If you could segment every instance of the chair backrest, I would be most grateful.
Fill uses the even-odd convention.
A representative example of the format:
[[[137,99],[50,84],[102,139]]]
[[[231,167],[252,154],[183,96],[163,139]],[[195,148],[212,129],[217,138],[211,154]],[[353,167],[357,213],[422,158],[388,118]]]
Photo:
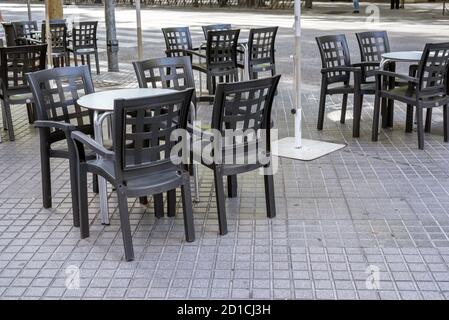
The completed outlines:
[[[422,98],[440,96],[447,96],[447,87],[449,64],[449,42],[445,43],[426,44],[418,69],[418,77],[419,81],[417,89],[418,97]]]
[[[67,26],[64,20],[59,21],[55,22],[55,20],[51,20],[49,25],[52,44],[52,51],[56,53],[61,52],[65,52],[67,49]],[[42,38],[44,42],[46,38],[46,24],[42,22]]]
[[[248,41],[249,63],[252,65],[256,65],[266,63],[275,64],[275,40],[278,28],[279,27],[268,27],[262,28],[250,29],[249,37]]]
[[[207,35],[206,58],[206,63],[209,70],[213,69],[225,72],[237,67],[237,47],[239,34],[240,30],[236,29],[233,30],[209,31]]]
[[[126,182],[127,178],[139,176],[143,173],[154,173],[173,166],[172,148],[181,141],[170,138],[175,129],[187,129],[187,118],[193,89],[187,89],[182,91],[157,96],[127,100],[123,99],[114,100],[114,149],[116,156],[116,180]]]
[[[0,78],[2,82],[2,87],[7,90],[29,91],[29,85],[26,76],[27,73],[45,69],[46,63],[46,57],[47,45],[23,45],[25,46],[4,47],[0,48]]]
[[[144,88],[152,87],[153,88],[170,88],[178,90],[182,90],[195,87],[193,72],[191,62],[189,57],[183,56],[185,57],[173,57],[150,59],[149,60],[133,62],[134,67],[139,85],[139,87]]]
[[[164,36],[166,47],[166,53],[168,57],[181,56],[186,55],[184,50],[188,50],[192,49],[192,41],[190,31],[188,27],[177,27],[173,28],[161,28]]]
[[[228,30],[232,29],[232,28],[231,24],[214,24],[212,25],[208,25],[202,26],[202,28],[205,40],[207,40],[207,35],[209,31],[213,31]]]
[[[90,72],[88,66],[80,66],[76,67],[64,67],[44,70],[37,72],[26,74],[31,87],[36,107],[38,120],[44,120],[57,121],[74,124],[80,130],[84,132],[91,130],[92,124],[92,113],[87,109],[81,107],[77,104],[77,100],[82,96],[94,92],[94,88]],[[61,136],[59,140],[63,140],[64,136]]]
[[[95,49],[97,46],[97,29],[98,21],[87,21],[85,22],[80,22],[73,25],[72,32],[73,49]]]
[[[280,78],[280,74],[272,77],[233,83],[219,83],[217,86],[213,109],[211,127],[221,132],[222,136],[226,136],[226,130],[240,130],[244,135],[247,130],[251,130],[255,133],[260,129],[266,129],[266,147],[269,152],[270,148],[269,137],[270,139],[271,111],[274,97]]]
[[[36,38],[36,33],[38,29],[37,21],[14,21],[16,22],[12,22],[13,30],[14,28],[15,41],[16,45],[23,45],[27,44],[25,40],[19,38]]]
[[[388,35],[386,31],[370,31],[368,32],[364,32],[356,33],[356,35],[360,51],[361,61],[372,62],[380,62],[382,59],[382,54],[390,52],[390,47],[389,42]]]
[[[316,39],[319,49],[322,62],[322,68],[326,68],[344,66],[350,66],[350,55],[348,46],[347,41],[345,35],[341,34],[342,35],[330,35],[326,36],[316,37]],[[328,84],[329,83],[340,82],[345,81],[349,81],[350,74],[348,72],[338,71],[330,72],[326,74]]]

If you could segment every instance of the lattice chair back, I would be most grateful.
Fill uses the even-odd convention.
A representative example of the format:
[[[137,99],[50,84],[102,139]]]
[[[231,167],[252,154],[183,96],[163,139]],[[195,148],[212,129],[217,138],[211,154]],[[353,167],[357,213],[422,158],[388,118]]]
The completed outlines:
[[[83,108],[77,104],[77,100],[83,95],[93,93],[94,89],[92,79],[89,71],[88,66],[80,66],[76,67],[64,67],[45,70],[33,73],[28,75],[28,79],[32,90],[36,105],[38,120],[45,120],[69,123],[77,127],[77,129],[87,133],[92,133],[92,113],[90,110]],[[54,141],[62,140],[64,138],[60,133],[55,135]]]
[[[263,65],[263,64],[267,64],[274,65],[275,61],[275,40],[278,28],[279,27],[269,27],[265,28],[250,29],[249,37],[248,42],[249,62],[251,66],[253,72],[260,71],[257,69],[266,70],[271,68]]]
[[[418,88],[418,98],[443,97],[447,97],[447,87],[449,64],[449,42],[446,43],[426,44],[418,69],[418,77],[419,81]]]
[[[188,57],[169,57],[165,58],[161,58],[151,59],[143,61],[133,62],[134,67],[140,88],[172,88],[178,90],[183,90],[189,88],[194,88],[195,86],[194,78],[190,58]]]
[[[87,22],[80,22],[73,26],[72,30],[73,50],[84,49],[95,49],[97,46],[97,29],[98,21],[89,21]]]
[[[371,31],[367,32],[356,33],[357,38],[362,62],[380,62],[382,59],[382,54],[390,52],[390,47],[389,42],[388,35],[386,31]],[[378,68],[375,66],[365,66],[364,72],[368,73],[373,70]]]
[[[174,28],[161,28],[164,36],[166,47],[166,53],[168,57],[182,56],[186,55],[184,50],[188,50],[192,49],[192,41],[190,31],[188,27],[178,27]]]
[[[194,89],[187,89],[182,91],[151,97],[125,100],[121,99],[115,100],[114,111],[114,149],[116,156],[116,179],[125,183],[130,177],[137,177],[144,173],[156,173],[173,167],[173,161],[177,159],[171,157],[172,148],[182,141],[170,138],[175,129],[186,129],[189,107]]]
[[[37,21],[14,21],[16,22],[12,22],[12,24],[16,41],[16,45],[25,45],[27,44],[26,40],[19,38],[29,38],[36,39],[38,28]]]
[[[230,132],[233,140],[228,139],[220,146],[224,149],[230,147],[235,148],[239,144],[252,144],[264,141],[266,150],[270,152],[270,139],[271,113],[274,96],[280,79],[280,75],[259,79],[233,83],[218,83],[216,91],[213,110],[211,127],[221,132],[223,137],[229,137]],[[258,129],[265,129],[265,134],[261,137],[257,136]]]
[[[25,46],[3,47],[0,48],[0,77],[2,84],[2,91],[5,90],[10,91],[29,92],[29,85],[26,76],[27,73],[33,72],[45,69],[46,61],[46,55],[47,45],[23,45]]]
[[[209,70],[213,70],[216,75],[222,74],[224,75],[229,74],[229,71],[237,69],[237,44],[240,30],[234,30],[210,31],[208,33],[206,52],[206,63]]]
[[[67,27],[65,21],[60,21],[56,22],[52,21],[50,23],[50,32],[52,44],[52,52],[55,53],[65,52],[67,49]],[[44,22],[42,25],[42,38],[44,42],[46,38],[46,25]]]
[[[232,29],[232,28],[231,24],[213,24],[215,25],[210,25],[202,26],[203,33],[206,40],[208,39],[207,35],[209,31],[215,31],[228,30]]]
[[[344,67],[351,66],[349,49],[347,43],[346,36],[342,34],[340,35],[333,35],[318,37],[316,39],[319,49],[322,62],[322,68],[338,67],[340,66]],[[333,71],[326,74],[328,83],[343,82],[349,81],[350,74],[348,72],[340,71]]]

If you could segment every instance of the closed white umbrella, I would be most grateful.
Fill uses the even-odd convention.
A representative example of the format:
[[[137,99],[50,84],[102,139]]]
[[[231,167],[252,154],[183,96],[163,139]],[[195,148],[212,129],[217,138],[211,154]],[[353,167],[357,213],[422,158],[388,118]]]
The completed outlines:
[[[346,145],[307,139],[302,139],[302,124],[301,89],[301,0],[295,0],[294,5],[294,54],[293,58],[294,62],[294,79],[293,83],[294,101],[295,106],[291,109],[294,116],[294,137],[287,137],[279,140],[273,143],[273,154],[282,157],[300,160],[312,160],[323,156],[327,154],[340,149]]]

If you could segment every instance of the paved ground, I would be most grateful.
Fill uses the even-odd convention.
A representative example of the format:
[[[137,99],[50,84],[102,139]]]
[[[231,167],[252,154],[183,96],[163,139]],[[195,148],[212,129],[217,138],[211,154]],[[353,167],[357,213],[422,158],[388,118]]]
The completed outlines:
[[[364,16],[352,16],[349,5],[323,4],[305,13],[303,24],[304,137],[348,143],[345,149],[313,162],[281,161],[281,168],[275,176],[277,217],[269,221],[265,216],[263,182],[257,174],[246,174],[239,177],[239,198],[227,200],[229,235],[219,237],[212,176],[205,168],[200,171],[201,201],[194,207],[197,241],[187,244],[183,239],[182,217],[154,219],[152,206],[143,207],[131,198],[129,202],[136,258],[133,262],[124,262],[115,195],[111,190],[109,204],[112,219],[110,227],[101,226],[98,215],[98,198],[91,193],[91,237],[79,241],[79,231],[71,225],[70,189],[66,161],[52,161],[54,208],[46,211],[41,204],[39,150],[37,132],[27,124],[25,108],[15,108],[13,115],[17,138],[10,143],[5,132],[0,148],[0,295],[2,299],[33,298],[154,298],[163,299],[180,298],[371,299],[449,299],[449,144],[443,144],[441,111],[435,112],[432,134],[426,134],[426,150],[418,151],[416,134],[404,134],[404,107],[399,105],[395,114],[395,128],[381,131],[379,143],[370,142],[372,99],[368,98],[364,106],[360,139],[352,139],[351,112],[345,125],[338,123],[340,97],[329,99],[324,131],[316,132],[319,62],[313,36],[329,33],[346,32],[355,60],[359,60],[353,31],[369,29],[388,29],[393,49],[421,49],[426,42],[447,40],[449,24],[437,9],[441,4],[407,6],[407,10],[392,13],[382,5],[379,23],[367,24]],[[151,9],[143,13],[146,57],[161,56],[163,44],[159,30],[160,26],[191,25],[196,40],[201,37],[199,25],[225,20],[247,29],[251,25],[281,25],[278,43],[278,62],[283,78],[275,104],[274,114],[281,137],[291,134],[292,122],[288,113],[292,105],[291,78],[291,17],[288,13]],[[122,65],[120,74],[107,74],[102,60],[103,74],[94,80],[98,90],[107,85],[136,86],[128,61],[134,60],[132,10],[120,8],[117,12]],[[25,7],[7,3],[1,6],[5,19],[25,18]],[[65,284],[74,267],[80,269],[81,283],[78,289],[67,288]],[[79,16],[83,19],[102,17],[101,7],[83,8]],[[207,117],[208,106],[201,106],[201,117]],[[42,7],[36,7],[36,19],[42,17]]]

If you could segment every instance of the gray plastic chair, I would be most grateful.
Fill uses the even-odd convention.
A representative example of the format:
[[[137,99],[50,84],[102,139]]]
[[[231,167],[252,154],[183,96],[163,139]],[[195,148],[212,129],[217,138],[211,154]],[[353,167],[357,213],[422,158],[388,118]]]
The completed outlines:
[[[25,46],[4,47],[0,47],[0,99],[3,104],[2,108],[4,129],[8,130],[10,142],[15,140],[15,136],[14,131],[11,113],[11,105],[21,105],[26,104],[27,108],[29,123],[33,123],[34,119],[34,113],[32,104],[33,99],[29,85],[26,77],[26,73],[45,69],[46,61],[46,45],[23,45]]]
[[[264,179],[267,216],[271,218],[276,216],[273,174],[268,172],[271,168],[271,151],[270,140],[271,112],[274,96],[281,75],[272,77],[235,83],[218,83],[216,91],[211,124],[213,129],[220,133],[221,137],[210,137],[211,141],[201,140],[201,155],[197,147],[193,149],[196,156],[201,158],[202,164],[214,172],[215,187],[220,234],[223,235],[227,233],[225,198],[223,184],[223,177],[227,176],[228,190],[228,196],[232,196],[237,193],[237,174],[248,172],[261,168],[265,169]],[[221,154],[224,161],[212,161],[203,157],[204,149],[212,140],[215,146],[213,151],[214,157]],[[250,130],[256,131],[262,128],[266,133],[265,137],[255,137],[251,140],[247,140],[244,136]],[[232,130],[237,136],[228,146],[223,142],[227,130]],[[269,159],[268,163],[262,163],[259,157],[254,157],[254,146],[258,147],[259,155],[263,154]],[[227,152],[232,152],[233,161],[229,164],[225,161]],[[238,134],[236,130],[241,130],[242,135]],[[238,137],[242,138],[242,141],[238,142]]]
[[[52,46],[52,55],[54,66],[57,67],[70,66],[70,57],[68,48],[67,27],[65,20],[51,20],[49,25],[50,29],[51,40]],[[44,21],[42,24],[42,41],[46,41],[46,25]]]
[[[39,128],[43,203],[44,208],[50,208],[52,204],[51,177],[50,158],[63,158],[69,160],[70,176],[72,199],[72,209],[74,226],[79,227],[79,204],[75,147],[70,135],[73,130],[78,130],[90,135],[94,136],[93,119],[92,112],[77,105],[76,101],[83,95],[93,93],[94,89],[90,73],[86,65],[77,67],[68,67],[49,69],[27,74],[27,78],[30,84],[36,106],[36,112],[37,120],[34,125]],[[98,193],[97,180],[94,177],[94,191]],[[65,139],[67,147],[63,147],[57,144]],[[86,156],[92,160],[96,156],[91,153]]]
[[[13,27],[15,40],[15,45],[25,45],[29,44],[27,40],[25,39],[33,39],[37,40],[38,38],[38,28],[37,21],[15,21],[11,23]]]
[[[419,149],[424,149],[424,140],[423,109],[439,107],[443,107],[444,135],[444,141],[448,143],[449,135],[449,114],[448,110],[449,98],[448,86],[449,54],[449,41],[448,43],[426,44],[421,60],[418,66],[417,76],[413,77],[402,74],[379,70],[375,71],[376,79],[376,89],[372,133],[372,141],[378,141],[378,134],[380,107],[381,99],[385,98],[399,101],[407,104],[406,124],[406,132],[412,132],[413,116],[413,109],[415,106],[416,112],[418,143]],[[404,80],[408,82],[408,86],[397,87],[392,89],[385,87],[383,79],[385,77]]]
[[[82,239],[89,236],[89,227],[87,185],[87,172],[92,172],[103,177],[114,186],[117,192],[121,227],[125,252],[126,261],[134,260],[134,253],[127,201],[127,197],[140,197],[148,195],[158,194],[181,187],[186,238],[188,242],[194,241],[195,237],[189,178],[189,174],[182,163],[178,165],[174,163],[171,154],[173,147],[182,142],[169,140],[171,135],[176,129],[186,129],[188,113],[193,92],[193,88],[182,91],[148,98],[115,100],[113,125],[114,131],[114,147],[112,152],[108,150],[91,138],[81,132],[72,132],[72,136],[77,146],[80,201],[80,218]],[[103,158],[97,160],[86,160],[84,146],[91,149]],[[161,138],[165,143],[160,144]]]
[[[97,40],[97,29],[98,21],[87,21],[85,22],[81,22],[73,25],[72,32],[71,46],[67,49],[73,54],[74,58],[74,63],[76,67],[78,64],[78,56],[82,57],[81,58],[81,62],[84,66],[85,61],[85,57],[90,70],[91,68],[90,56],[93,55],[95,59],[96,69],[96,73],[100,75],[100,68],[98,55]]]
[[[195,84],[190,59],[188,56],[174,56],[176,57],[159,58],[142,61],[133,62],[133,66],[135,71],[140,88],[169,88],[181,91],[190,88],[195,88]],[[175,216],[176,198],[175,190],[172,190],[167,193],[167,210],[168,216]],[[163,194],[158,194],[154,196],[155,212],[156,216],[159,217],[163,216]],[[196,96],[194,91],[192,99],[195,105]],[[143,199],[141,199],[143,203],[147,202]]]

